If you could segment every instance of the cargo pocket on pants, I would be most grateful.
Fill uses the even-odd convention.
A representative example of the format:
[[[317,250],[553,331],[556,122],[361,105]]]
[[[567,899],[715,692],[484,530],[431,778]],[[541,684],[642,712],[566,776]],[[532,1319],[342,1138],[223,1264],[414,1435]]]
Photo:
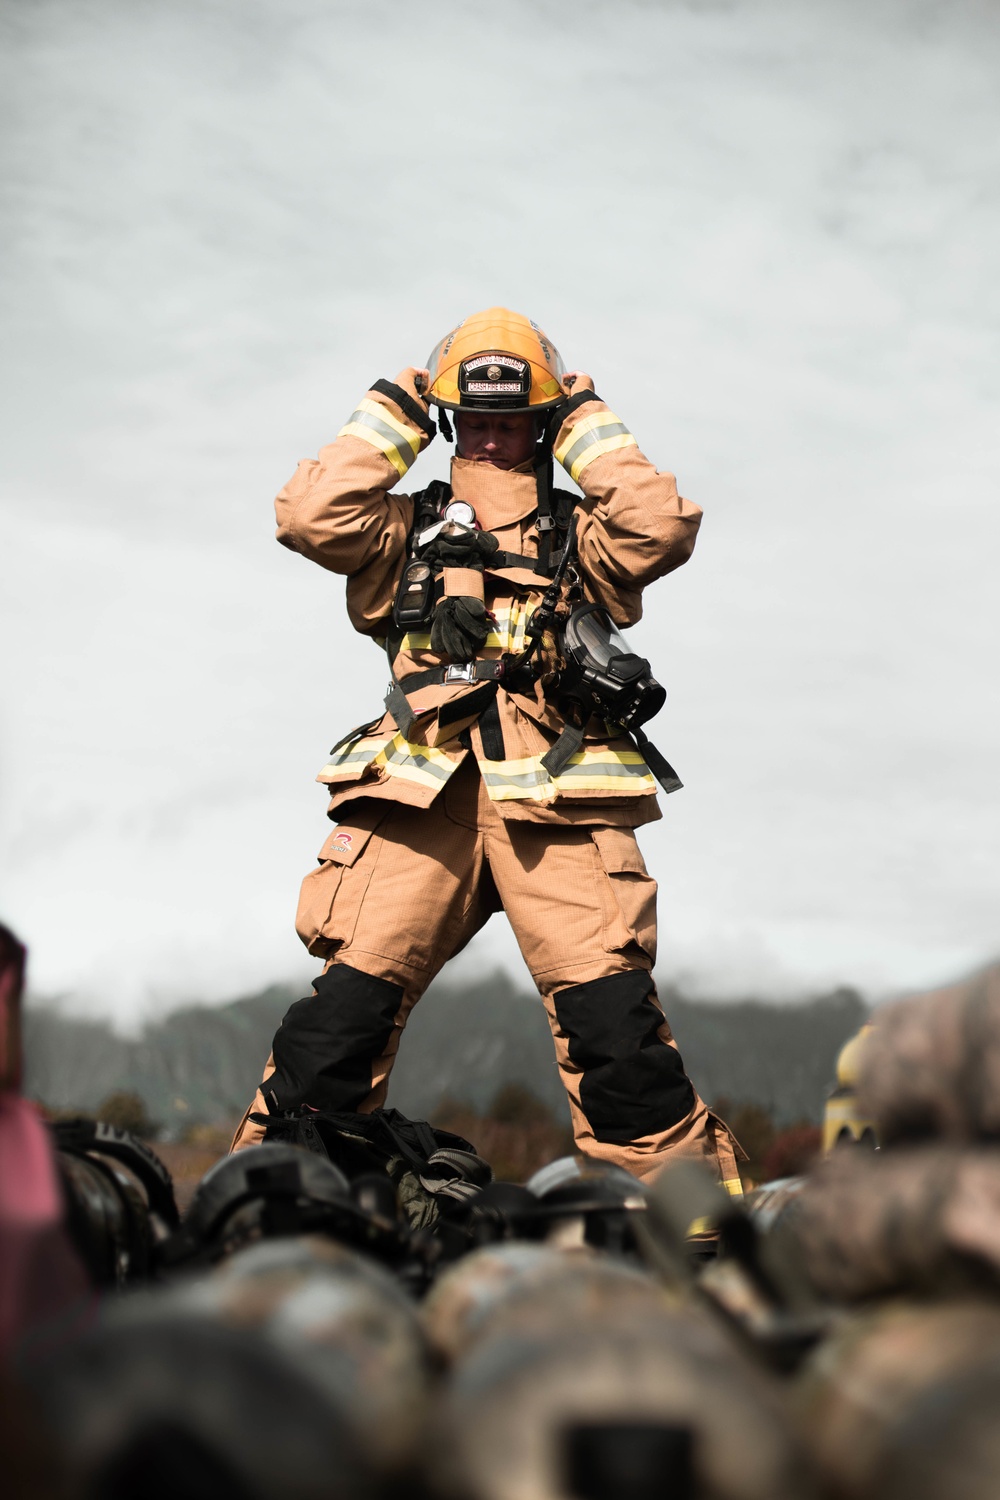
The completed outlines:
[[[648,873],[633,833],[628,828],[609,827],[592,829],[591,834],[607,877],[605,901],[604,947],[611,952],[627,952],[630,946],[637,945],[653,965],[656,957],[656,905],[657,883]]]
[[[309,952],[318,958],[329,959],[337,949],[351,940],[372,873],[375,849],[369,845],[374,831],[387,815],[388,808],[377,805],[336,826],[319,851],[319,866],[304,877],[296,917],[296,931]]]

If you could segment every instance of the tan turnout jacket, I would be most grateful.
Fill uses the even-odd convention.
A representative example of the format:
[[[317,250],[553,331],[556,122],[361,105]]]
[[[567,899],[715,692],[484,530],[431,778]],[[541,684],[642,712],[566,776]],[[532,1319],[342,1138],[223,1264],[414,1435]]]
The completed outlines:
[[[563,721],[537,682],[533,693],[497,693],[504,748],[503,760],[488,760],[477,725],[466,718],[439,727],[436,709],[476,690],[477,684],[426,685],[408,698],[417,720],[406,738],[387,713],[336,749],[317,779],[331,786],[330,814],[353,798],[375,796],[426,808],[469,752],[457,738],[465,727],[485,785],[504,819],[634,827],[659,817],[654,776],[629,738],[610,738],[604,723],[592,718],[583,746],[560,775],[552,778],[540,762],[561,732]],[[391,610],[414,517],[414,501],[393,490],[430,439],[398,401],[375,389],[365,396],[335,440],[314,459],[304,461],[277,498],[278,538],[285,545],[346,578],[348,611],[355,629],[382,644],[389,630]],[[656,471],[619,418],[595,398],[571,408],[554,443],[555,456],[582,490],[578,505],[578,553],[586,598],[605,606],[617,625],[627,627],[640,620],[642,588],[686,561],[693,548],[702,512],[678,495],[673,475]],[[538,556],[535,474],[454,458],[450,474],[454,497],[474,506],[479,526],[494,533],[503,552]],[[495,619],[480,660],[524,649],[526,624],[549,580],[524,567],[485,571],[485,602]],[[416,672],[448,662],[430,651],[430,633],[409,633],[392,665],[399,682]],[[426,412],[411,380],[399,387]]]

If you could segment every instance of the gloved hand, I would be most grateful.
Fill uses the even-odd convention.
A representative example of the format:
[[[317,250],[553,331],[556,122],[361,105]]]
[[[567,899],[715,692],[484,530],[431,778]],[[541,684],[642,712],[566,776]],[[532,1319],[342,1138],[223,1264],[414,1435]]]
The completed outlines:
[[[573,396],[585,391],[593,392],[595,388],[592,376],[581,370],[575,370],[566,373],[562,380],[562,387],[568,395]]]
[[[471,568],[480,571],[499,550],[499,542],[491,532],[469,529],[450,535],[440,533],[420,553],[421,560],[445,567]]]
[[[442,599],[436,608],[431,628],[431,648],[435,653],[450,656],[454,662],[467,662],[473,659],[483,647],[488,636],[491,622],[482,600],[464,596],[453,596]]]
[[[459,662],[470,661],[481,650],[489,633],[490,623],[482,597],[458,594],[444,597],[437,606],[431,628],[431,648],[435,653],[444,654]],[[500,550],[497,538],[490,532],[469,529],[450,535],[438,534],[421,553],[421,560],[447,568],[467,569],[481,574],[485,563]]]
[[[405,367],[396,377],[394,383],[419,402],[425,412],[429,410],[426,400],[426,393],[429,382],[429,371],[423,367]]]

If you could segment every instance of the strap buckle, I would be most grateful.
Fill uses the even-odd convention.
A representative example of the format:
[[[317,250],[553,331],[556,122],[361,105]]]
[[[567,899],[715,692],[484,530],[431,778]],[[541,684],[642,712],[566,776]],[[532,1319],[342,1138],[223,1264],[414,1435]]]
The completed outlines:
[[[537,519],[537,530],[541,533],[549,532],[555,529],[556,523],[555,519],[550,516],[539,516]]]
[[[470,662],[466,663],[449,665],[444,672],[444,684],[456,683],[471,684],[476,681],[475,664]]]

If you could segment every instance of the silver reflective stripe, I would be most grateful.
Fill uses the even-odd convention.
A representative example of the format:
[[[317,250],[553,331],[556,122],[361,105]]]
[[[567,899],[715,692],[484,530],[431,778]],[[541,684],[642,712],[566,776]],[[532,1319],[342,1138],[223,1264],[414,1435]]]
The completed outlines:
[[[616,420],[607,424],[592,428],[583,434],[561,458],[562,465],[570,472],[583,452],[592,445],[606,438],[621,435],[631,436],[630,430],[622,423]]]
[[[559,775],[560,779],[575,776],[591,776],[596,775],[612,777],[647,777],[650,773],[645,763],[637,764],[615,761],[569,764]]]
[[[339,767],[347,767],[355,765],[367,765],[379,752],[385,742],[381,742],[373,748],[361,749],[353,748],[334,756],[328,761],[328,765],[335,765]]]
[[[546,784],[551,780],[563,780],[574,777],[579,778],[603,777],[612,778],[649,778],[650,772],[645,763],[631,763],[612,760],[595,762],[591,760],[575,764],[571,763],[554,778],[550,777],[543,767],[528,772],[516,773],[490,771],[480,767],[483,781],[489,786],[513,786],[527,790]]]
[[[392,764],[402,765],[407,763],[412,764],[422,771],[435,777],[443,782],[448,780],[454,768],[450,763],[447,768],[443,767],[421,754],[404,751],[401,746],[396,746],[385,754],[384,758],[387,765]]]
[[[347,425],[355,424],[370,427],[389,441],[407,467],[414,461],[415,455],[412,447],[397,431],[370,412],[358,409],[352,413]]]
[[[513,774],[487,771],[480,765],[480,771],[484,782],[489,786],[515,786],[528,789],[547,784],[551,779],[543,768],[525,773]]]

